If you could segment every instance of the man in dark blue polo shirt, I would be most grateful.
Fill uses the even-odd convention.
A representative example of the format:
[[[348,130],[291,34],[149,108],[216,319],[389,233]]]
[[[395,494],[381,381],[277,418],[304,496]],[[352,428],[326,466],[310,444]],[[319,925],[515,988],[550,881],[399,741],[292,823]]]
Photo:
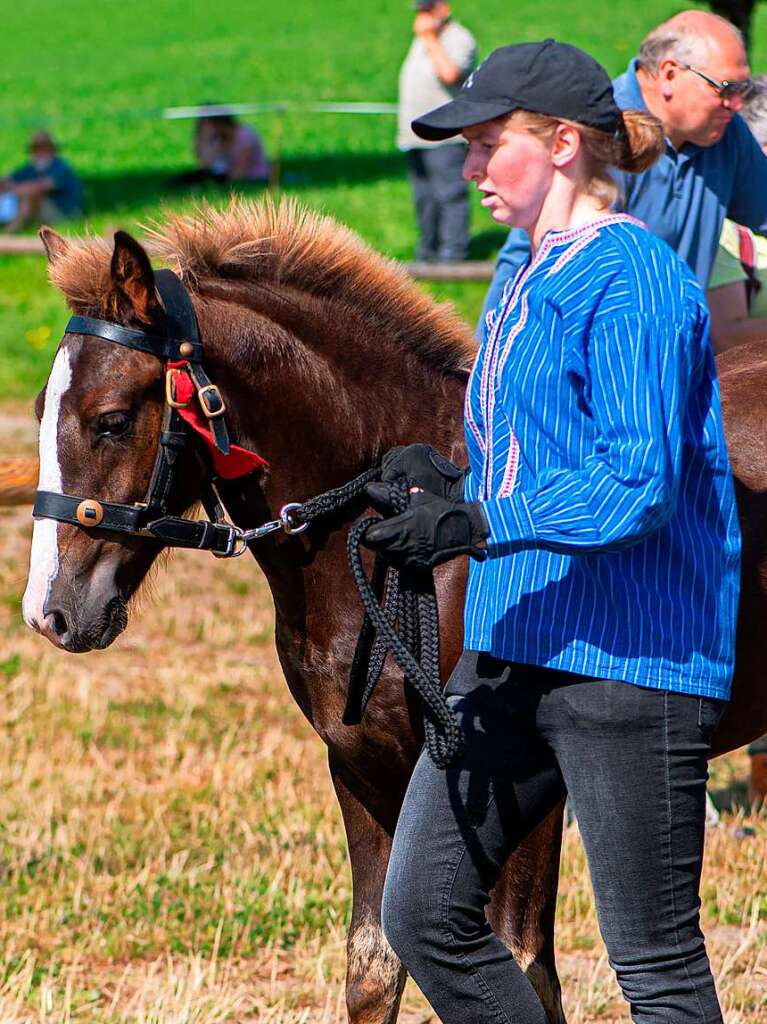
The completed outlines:
[[[651,231],[669,243],[694,271],[704,289],[707,285],[725,216],[760,233],[767,233],[767,159],[738,113],[750,74],[742,38],[736,27],[720,17],[702,11],[685,11],[654,29],[641,44],[639,55],[614,83],[615,99],[622,109],[649,109],[663,124],[666,136],[666,151],[652,167],[637,176],[616,172],[623,194],[616,207],[644,222]],[[502,298],[504,286],[530,254],[526,234],[513,230],[499,255],[496,272],[485,302],[480,329]]]

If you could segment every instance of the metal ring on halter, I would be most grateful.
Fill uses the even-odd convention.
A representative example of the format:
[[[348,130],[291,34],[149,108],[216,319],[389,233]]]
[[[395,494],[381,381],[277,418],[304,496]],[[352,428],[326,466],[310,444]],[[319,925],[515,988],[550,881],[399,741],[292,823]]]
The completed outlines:
[[[279,514],[284,530],[287,534],[298,534],[305,531],[309,526],[309,522],[303,522],[296,525],[291,516],[292,513],[301,508],[301,504],[296,502],[290,502],[282,507]]]
[[[230,553],[227,557],[233,558],[237,558],[243,555],[249,550],[247,538],[243,536],[239,536],[235,539],[233,547]]]

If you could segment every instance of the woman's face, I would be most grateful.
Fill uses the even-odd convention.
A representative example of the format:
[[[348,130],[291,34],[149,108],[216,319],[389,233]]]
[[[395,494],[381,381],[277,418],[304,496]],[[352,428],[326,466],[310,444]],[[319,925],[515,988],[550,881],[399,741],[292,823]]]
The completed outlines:
[[[551,187],[554,168],[549,144],[505,119],[492,121],[464,129],[463,134],[468,143],[468,152],[464,163],[463,176],[474,183],[483,195],[482,204],[497,222],[513,227],[531,229],[538,219],[545,199]]]

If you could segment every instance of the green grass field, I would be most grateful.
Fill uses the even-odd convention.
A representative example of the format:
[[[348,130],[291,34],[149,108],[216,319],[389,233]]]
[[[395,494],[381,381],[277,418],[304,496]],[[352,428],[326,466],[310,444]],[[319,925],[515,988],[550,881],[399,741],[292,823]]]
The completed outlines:
[[[287,6],[232,0],[219,6],[204,0],[146,2],[29,0],[26,5],[3,5],[3,62],[0,70],[0,171],[19,163],[30,130],[44,125],[54,132],[85,180],[89,201],[88,221],[67,226],[72,232],[134,226],[169,207],[194,202],[194,194],[170,189],[167,178],[189,165],[191,122],[168,122],[149,116],[163,107],[207,101],[312,100],[394,101],[399,64],[409,43],[412,12],[409,0],[384,0],[368,5],[345,0],[295,0]],[[282,189],[343,220],[383,252],[402,259],[412,255],[415,232],[403,161],[393,144],[394,125],[392,116],[267,114],[256,120],[271,153],[279,153]],[[646,30],[678,8],[664,0],[651,0],[641,5],[624,0],[610,7],[576,0],[486,0],[479,6],[456,0],[455,13],[476,33],[483,55],[498,44],[553,35],[590,49],[615,74],[623,68]],[[47,288],[42,260],[35,257],[0,257],[0,395],[26,400],[42,383],[63,322],[63,305]],[[476,205],[472,256],[490,259],[502,241],[503,234]],[[485,288],[476,284],[435,288],[436,295],[453,300],[470,323],[475,321]],[[757,69],[767,62],[767,19],[758,11],[753,59]],[[225,190],[208,189],[207,196],[223,202]]]

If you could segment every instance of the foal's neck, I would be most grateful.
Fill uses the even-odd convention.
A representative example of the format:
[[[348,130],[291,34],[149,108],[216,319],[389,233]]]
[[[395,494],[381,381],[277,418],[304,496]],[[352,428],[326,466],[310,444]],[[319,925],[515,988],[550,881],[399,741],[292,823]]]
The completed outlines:
[[[198,308],[206,356],[228,399],[232,424],[240,443],[255,449],[269,461],[271,468],[267,487],[269,504],[306,497],[342,483],[377,461],[393,445],[428,441],[455,458],[462,458],[462,405],[465,380],[456,372],[441,372],[397,339],[377,331],[375,323],[349,308],[337,309],[331,300],[282,291],[227,287],[224,292],[211,290]]]

